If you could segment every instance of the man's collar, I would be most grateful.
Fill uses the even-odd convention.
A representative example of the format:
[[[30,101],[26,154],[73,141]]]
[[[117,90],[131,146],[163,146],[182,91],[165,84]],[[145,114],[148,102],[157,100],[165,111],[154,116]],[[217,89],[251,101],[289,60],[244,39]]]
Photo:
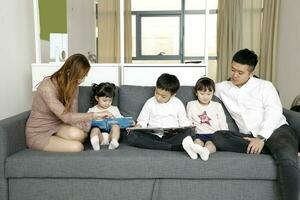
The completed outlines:
[[[232,88],[236,88],[239,89],[244,88],[248,85],[252,83],[250,82],[253,82],[255,78],[255,77],[252,76],[250,77],[249,78],[245,84],[240,87],[237,86],[232,83],[232,81],[230,81],[230,85]]]

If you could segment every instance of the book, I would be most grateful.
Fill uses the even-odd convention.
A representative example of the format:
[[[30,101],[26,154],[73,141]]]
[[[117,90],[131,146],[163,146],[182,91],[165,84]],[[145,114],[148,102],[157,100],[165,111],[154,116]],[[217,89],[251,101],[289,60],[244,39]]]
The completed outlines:
[[[193,133],[195,131],[195,127],[193,126],[185,126],[183,127],[168,127],[164,128],[160,127],[149,127],[145,128],[137,127],[132,127],[126,128],[127,132],[129,133],[134,130],[143,132],[148,133],[155,133],[172,134],[178,134],[176,133],[186,131],[190,129]]]
[[[94,127],[99,127],[100,129],[109,130],[111,129],[111,125],[119,125],[122,129],[134,126],[135,123],[132,117],[119,117],[117,118],[106,118],[102,120],[92,120],[92,122],[91,126]]]

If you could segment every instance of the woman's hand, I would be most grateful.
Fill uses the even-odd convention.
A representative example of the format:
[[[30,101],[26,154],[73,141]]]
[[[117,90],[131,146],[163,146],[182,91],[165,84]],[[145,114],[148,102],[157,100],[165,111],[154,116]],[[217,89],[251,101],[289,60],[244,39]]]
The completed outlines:
[[[97,120],[101,120],[105,118],[108,118],[113,117],[112,113],[111,113],[108,111],[104,111],[100,112],[94,112],[93,115],[93,119]]]

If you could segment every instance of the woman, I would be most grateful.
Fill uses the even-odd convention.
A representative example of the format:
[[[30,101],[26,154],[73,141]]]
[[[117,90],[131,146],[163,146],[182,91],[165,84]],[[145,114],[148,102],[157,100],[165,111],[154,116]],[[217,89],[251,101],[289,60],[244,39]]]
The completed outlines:
[[[35,96],[33,100],[32,110],[26,125],[26,139],[28,147],[33,149],[56,152],[81,152],[84,148],[82,143],[86,137],[89,130],[92,119],[102,119],[110,114],[105,112],[97,113],[78,113],[78,99],[79,85],[84,79],[90,69],[90,65],[86,57],[80,54],[74,54],[67,59],[62,67],[50,77],[46,77],[40,84],[37,89]]]

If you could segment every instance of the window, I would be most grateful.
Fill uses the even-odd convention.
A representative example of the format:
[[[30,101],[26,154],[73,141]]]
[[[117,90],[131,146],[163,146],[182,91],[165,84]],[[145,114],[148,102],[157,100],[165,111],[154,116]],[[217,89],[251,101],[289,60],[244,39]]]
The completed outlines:
[[[205,8],[206,0],[166,0],[162,1],[158,0],[131,0],[132,28],[132,63],[144,63],[156,61],[171,63],[204,62],[206,52],[208,56],[208,60],[216,60],[216,40],[217,6],[218,0],[207,0],[208,15],[206,20],[206,10]]]

